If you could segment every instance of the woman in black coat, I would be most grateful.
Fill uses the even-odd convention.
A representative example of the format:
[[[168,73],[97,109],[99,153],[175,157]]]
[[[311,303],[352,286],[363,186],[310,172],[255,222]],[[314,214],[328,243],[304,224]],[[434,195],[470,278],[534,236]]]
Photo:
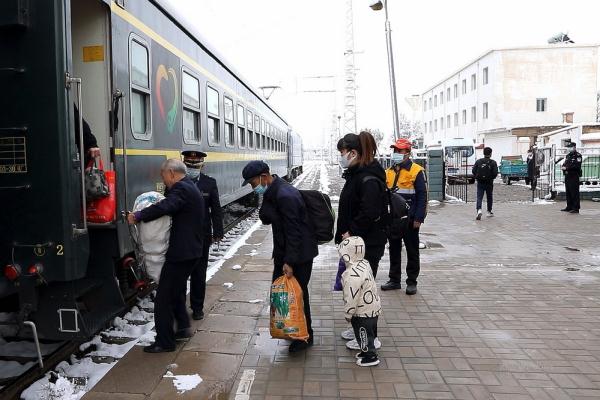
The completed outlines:
[[[341,242],[344,238],[351,236],[360,236],[365,243],[365,259],[369,261],[375,277],[376,275],[380,260],[383,256],[387,239],[384,229],[385,225],[384,221],[386,177],[384,169],[374,158],[376,151],[376,142],[369,132],[362,132],[358,135],[348,134],[339,140],[337,148],[340,153],[340,165],[346,169],[343,176],[346,181],[341,193],[339,203],[337,227],[335,238],[336,244]]]

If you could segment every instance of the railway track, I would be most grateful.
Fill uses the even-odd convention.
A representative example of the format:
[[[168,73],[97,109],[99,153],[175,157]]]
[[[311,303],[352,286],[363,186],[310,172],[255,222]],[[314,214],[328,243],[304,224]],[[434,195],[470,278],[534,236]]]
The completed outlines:
[[[51,342],[40,340],[43,357],[43,367],[39,366],[34,339],[29,340],[15,335],[3,337],[0,334],[0,346],[4,340],[9,344],[15,343],[22,347],[29,347],[34,351],[24,355],[0,355],[0,399],[5,400],[18,400],[23,391],[47,373],[54,370],[58,364],[74,356],[79,359],[86,356],[95,346],[90,346],[84,351],[80,351],[81,341]],[[224,237],[220,244],[212,245],[210,253],[210,262],[217,261],[221,257],[243,232],[244,227],[241,223],[248,219],[253,220],[257,218],[255,206],[244,206],[234,203],[224,208],[225,220]],[[26,366],[32,364],[28,369],[18,376],[7,378],[1,378],[3,362],[5,366],[9,363],[18,363]],[[127,298],[123,313],[117,316],[122,317],[142,299],[152,292],[154,285],[134,294]],[[135,339],[129,337],[123,338],[106,336],[101,334],[102,342],[116,344],[124,343]],[[71,382],[77,385],[85,385],[85,382],[79,382],[83,378],[73,377],[67,377]],[[104,363],[114,361],[106,358],[96,357],[95,361]],[[50,382],[56,381],[59,375],[55,373],[50,376]],[[111,325],[112,319],[107,321],[106,328]]]

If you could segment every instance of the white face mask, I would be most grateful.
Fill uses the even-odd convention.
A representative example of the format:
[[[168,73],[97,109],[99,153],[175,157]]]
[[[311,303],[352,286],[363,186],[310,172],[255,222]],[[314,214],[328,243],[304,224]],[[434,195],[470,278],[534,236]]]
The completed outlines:
[[[351,157],[353,158],[348,159],[348,156],[352,154],[349,152],[345,154],[341,154],[339,158],[339,165],[343,168],[345,169],[349,167],[356,157],[357,156]]]
[[[199,177],[200,173],[200,169],[192,168],[187,167],[187,176],[191,179],[195,179]]]

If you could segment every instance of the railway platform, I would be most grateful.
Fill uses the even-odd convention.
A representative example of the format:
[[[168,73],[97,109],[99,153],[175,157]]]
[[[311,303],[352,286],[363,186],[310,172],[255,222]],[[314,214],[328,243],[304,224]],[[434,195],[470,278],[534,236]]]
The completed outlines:
[[[431,204],[421,239],[428,247],[422,251],[422,266],[417,295],[408,297],[403,291],[380,292],[384,311],[379,321],[380,366],[362,369],[355,364],[354,352],[347,349],[339,333],[347,327],[343,317],[341,293],[331,291],[337,268],[337,252],[333,245],[323,245],[315,262],[310,286],[315,343],[307,352],[289,355],[286,342],[269,338],[268,296],[272,265],[270,255],[272,247],[270,229],[260,225],[208,283],[206,319],[194,322],[195,337],[178,345],[177,352],[154,355],[143,353],[136,345],[83,399],[87,400],[198,399],[327,399],[354,398],[539,400],[600,399],[600,258],[598,222],[600,204],[584,202],[580,216],[560,213],[561,203],[498,202],[494,217],[475,222],[473,204]],[[335,168],[313,168],[299,186],[324,190],[323,170],[327,175],[327,188],[332,197],[338,194],[342,184]],[[389,263],[386,251],[377,279],[379,284],[386,282]]]

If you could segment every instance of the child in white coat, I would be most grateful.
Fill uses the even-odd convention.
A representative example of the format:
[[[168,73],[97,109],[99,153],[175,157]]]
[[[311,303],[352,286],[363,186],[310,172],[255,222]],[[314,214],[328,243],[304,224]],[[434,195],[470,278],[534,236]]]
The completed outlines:
[[[364,259],[365,246],[362,237],[352,236],[341,242],[338,246],[339,253],[346,265],[346,271],[342,273],[343,296],[345,307],[345,319],[351,323],[361,351],[356,356],[358,366],[373,366],[378,365],[380,361],[377,354],[374,341],[377,335],[377,327],[378,317],[381,313],[381,304],[376,285],[369,262]]]

